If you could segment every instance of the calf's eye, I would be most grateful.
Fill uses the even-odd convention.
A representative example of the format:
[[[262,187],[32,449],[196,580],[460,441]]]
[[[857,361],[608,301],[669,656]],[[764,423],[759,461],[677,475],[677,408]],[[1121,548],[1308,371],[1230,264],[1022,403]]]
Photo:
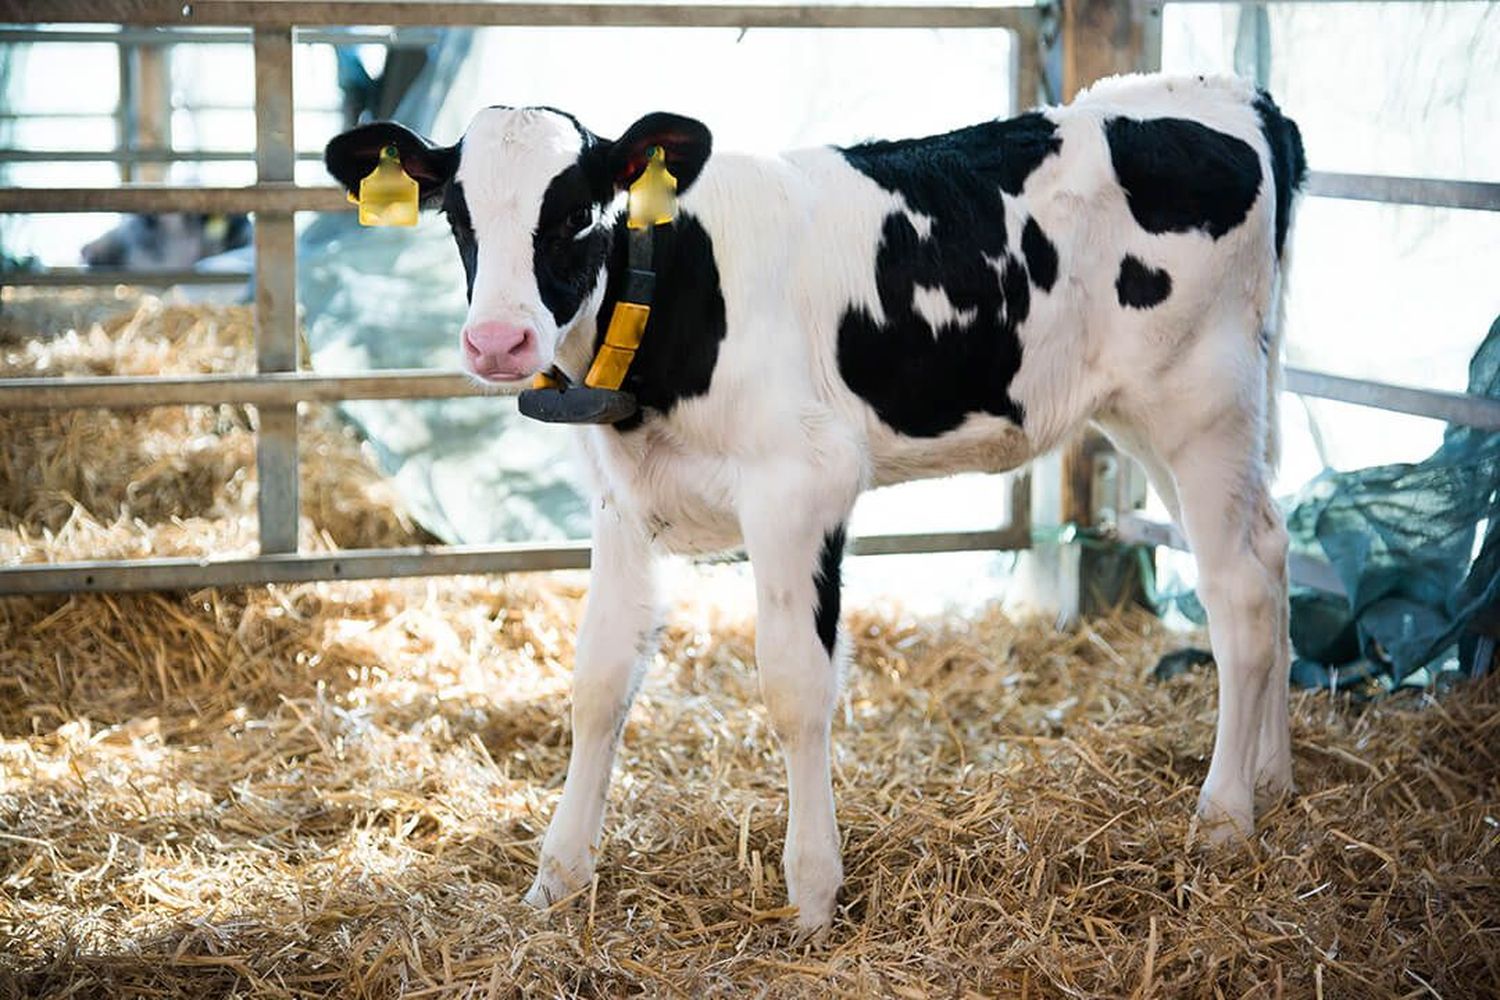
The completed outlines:
[[[564,222],[568,231],[575,234],[587,228],[594,220],[592,208],[588,207],[581,207],[572,211]]]

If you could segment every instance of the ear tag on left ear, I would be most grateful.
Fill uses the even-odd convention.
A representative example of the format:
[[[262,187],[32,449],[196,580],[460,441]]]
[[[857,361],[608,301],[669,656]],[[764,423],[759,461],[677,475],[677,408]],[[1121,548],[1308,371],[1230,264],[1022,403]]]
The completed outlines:
[[[652,146],[645,169],[629,189],[627,226],[631,229],[645,229],[655,225],[673,223],[677,213],[676,193],[677,181],[666,166],[664,149],[659,146]]]
[[[419,184],[403,170],[396,145],[388,145],[382,149],[377,167],[360,181],[358,198],[349,195],[349,200],[358,206],[358,221],[363,226],[415,226],[418,220]]]

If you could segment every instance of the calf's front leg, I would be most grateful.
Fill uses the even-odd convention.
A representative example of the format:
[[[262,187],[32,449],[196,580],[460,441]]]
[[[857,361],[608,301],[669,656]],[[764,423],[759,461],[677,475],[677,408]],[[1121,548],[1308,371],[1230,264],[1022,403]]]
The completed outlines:
[[[794,503],[766,508],[744,520],[745,540],[755,579],[757,600],[756,653],[762,691],[772,725],[782,747],[788,779],[788,817],[783,863],[789,901],[798,908],[797,927],[801,935],[818,934],[830,925],[843,871],[830,772],[830,726],[840,681],[835,652],[839,610],[839,579],[844,537],[842,527],[826,529],[816,519],[799,516]]]
[[[561,799],[543,841],[537,875],[525,899],[531,905],[542,909],[590,883],[614,758],[623,725],[654,647],[657,602],[653,555],[644,529],[608,502],[595,511],[590,588],[575,656],[572,720],[573,745]]]

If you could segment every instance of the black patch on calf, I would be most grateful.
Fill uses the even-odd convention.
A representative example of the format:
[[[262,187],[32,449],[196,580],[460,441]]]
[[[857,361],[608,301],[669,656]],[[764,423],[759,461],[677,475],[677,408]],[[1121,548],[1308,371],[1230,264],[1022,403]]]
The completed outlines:
[[[1022,359],[1016,328],[1030,312],[1027,270],[1008,248],[1001,191],[1017,196],[1031,173],[1062,146],[1054,124],[1038,112],[1008,120],[986,123],[929,138],[871,143],[842,150],[847,161],[886,190],[901,195],[909,209],[933,219],[930,233],[922,239],[904,211],[886,216],[874,269],[884,322],[879,322],[862,306],[848,309],[839,326],[838,361],[842,378],[892,429],[909,436],[936,436],[958,427],[970,413],[985,412],[1021,423],[1023,414],[1006,390]],[[952,322],[936,332],[914,307],[916,287],[941,289],[958,312],[974,315],[968,323]],[[1042,270],[1046,271],[1046,252],[1036,245]],[[1055,280],[1056,262],[1053,249],[1049,282]]]
[[[1119,302],[1122,306],[1139,309],[1146,309],[1158,305],[1169,296],[1171,289],[1170,275],[1164,270],[1151,268],[1136,257],[1127,254],[1122,260],[1115,286]]]
[[[1034,218],[1028,218],[1022,232],[1021,245],[1032,282],[1042,291],[1050,291],[1055,283],[1058,271],[1058,255],[1055,247],[1041,229]]]
[[[472,295],[477,269],[477,241],[461,183],[455,179],[449,182],[444,190],[441,210],[448,219],[465,272],[468,300],[472,302]]]
[[[815,627],[826,651],[832,656],[836,643],[840,611],[841,589],[841,565],[845,544],[845,526],[839,525],[825,535],[817,569],[814,574],[816,601],[814,612]]]
[[[579,240],[578,234],[594,222],[611,196],[592,185],[581,163],[569,167],[553,178],[544,194],[533,236],[533,267],[540,298],[561,328],[572,319],[594,288],[600,271],[610,250],[611,234],[609,226],[602,224]]]
[[[1278,258],[1282,255],[1290,222],[1291,201],[1294,195],[1305,184],[1307,165],[1300,131],[1293,121],[1285,117],[1270,96],[1262,89],[1253,103],[1259,117],[1261,130],[1268,147],[1275,194],[1275,248]]]
[[[628,431],[640,426],[649,410],[667,413],[682,400],[707,394],[721,345],[726,333],[724,303],[711,238],[696,219],[682,210],[673,226],[656,229],[654,253],[656,284],[648,327],[622,387],[635,395],[643,411],[615,425],[617,430]],[[616,221],[604,301],[599,316],[595,348],[602,341],[609,318],[623,288],[628,268],[628,241],[623,217]]]
[[[1217,240],[1244,221],[1258,193],[1262,176],[1258,155],[1248,143],[1194,121],[1169,117],[1144,120],[1109,118],[1104,127],[1114,171],[1127,196],[1130,211],[1139,225],[1153,234],[1202,230]]]

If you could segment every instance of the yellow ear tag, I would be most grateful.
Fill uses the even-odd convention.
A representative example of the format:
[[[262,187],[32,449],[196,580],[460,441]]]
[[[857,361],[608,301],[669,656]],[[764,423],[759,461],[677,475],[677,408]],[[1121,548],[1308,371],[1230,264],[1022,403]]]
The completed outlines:
[[[374,170],[360,181],[358,198],[349,194],[349,200],[358,206],[358,222],[364,226],[415,226],[418,220],[419,184],[403,170],[396,145],[387,145],[381,152],[379,161]]]
[[[666,168],[664,150],[659,146],[653,146],[649,152],[647,165],[640,176],[629,188],[627,226],[631,229],[645,229],[651,226],[673,222],[677,213],[676,194],[677,180]]]

